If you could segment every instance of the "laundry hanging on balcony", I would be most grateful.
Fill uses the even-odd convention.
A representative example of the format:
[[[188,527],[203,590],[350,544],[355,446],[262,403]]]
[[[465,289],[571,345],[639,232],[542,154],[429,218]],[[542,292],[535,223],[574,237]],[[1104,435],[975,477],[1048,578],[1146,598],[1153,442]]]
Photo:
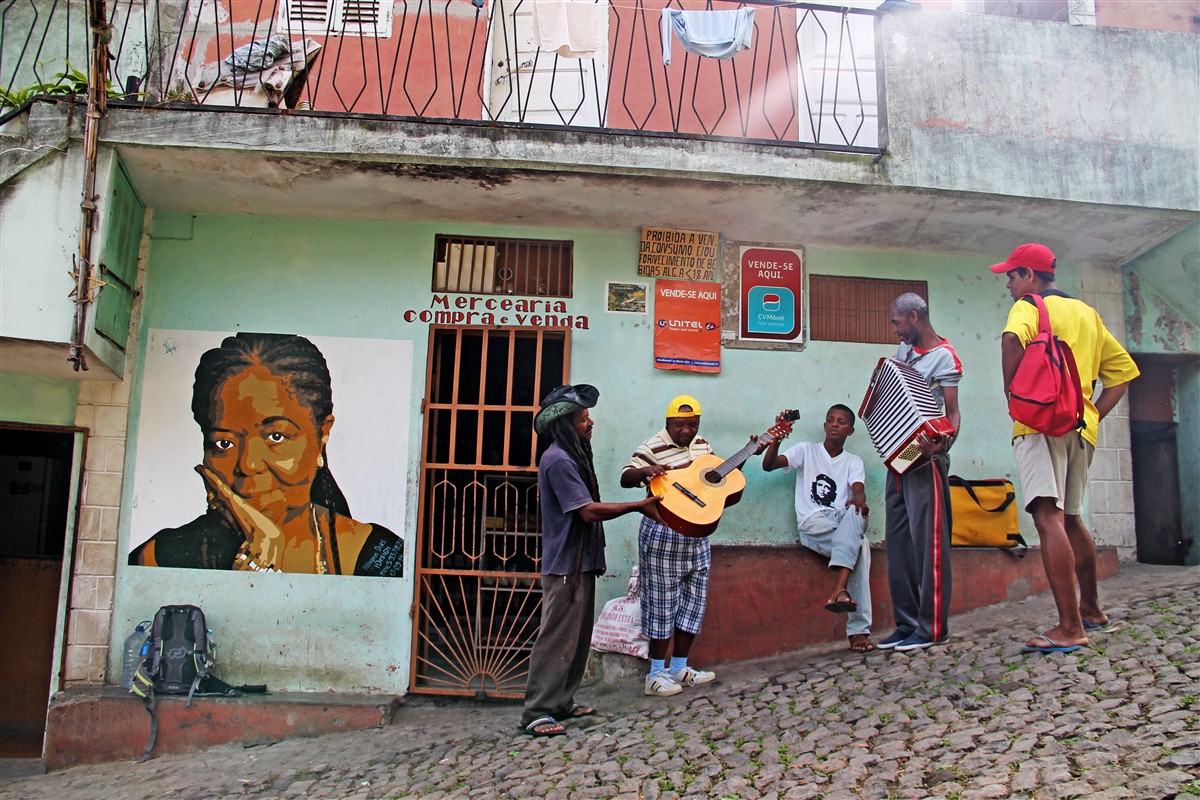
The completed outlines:
[[[266,40],[257,40],[237,48],[223,60],[234,72],[243,72],[258,71],[272,65],[283,56],[291,53],[292,45],[288,37],[277,33]]]
[[[608,29],[608,3],[594,0],[537,0],[533,5],[533,43],[544,52],[554,52],[563,57],[584,59],[593,57],[607,49]]]
[[[238,48],[220,62],[203,66],[190,100],[199,104],[247,107],[294,107],[301,94],[308,71],[322,46],[311,38],[292,41],[281,35],[275,35],[267,39],[260,39]]]
[[[663,62],[666,66],[671,64],[672,30],[679,39],[685,50],[696,55],[721,59],[729,59],[741,50],[749,49],[751,45],[755,8],[746,7],[733,10],[709,11],[690,11],[667,8],[663,9],[661,20]]]

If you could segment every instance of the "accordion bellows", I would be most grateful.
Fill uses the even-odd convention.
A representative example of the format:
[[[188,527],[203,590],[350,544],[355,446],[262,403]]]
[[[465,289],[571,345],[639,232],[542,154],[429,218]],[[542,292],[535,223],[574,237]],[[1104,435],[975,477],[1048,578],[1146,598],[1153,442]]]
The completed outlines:
[[[893,358],[881,358],[875,368],[859,411],[859,417],[866,423],[871,440],[888,468],[898,474],[903,474],[919,460],[922,454],[917,440],[921,433],[933,439],[953,432],[953,427],[943,413],[925,377],[913,367]]]

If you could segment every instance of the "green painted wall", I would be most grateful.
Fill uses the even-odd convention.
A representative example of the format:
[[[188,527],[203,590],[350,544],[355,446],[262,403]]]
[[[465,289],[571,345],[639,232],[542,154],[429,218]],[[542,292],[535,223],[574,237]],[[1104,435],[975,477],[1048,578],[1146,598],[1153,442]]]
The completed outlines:
[[[425,382],[428,325],[404,320],[405,310],[428,310],[435,234],[574,240],[575,290],[567,312],[588,317],[588,329],[573,331],[570,380],[596,384],[601,390],[594,444],[604,500],[633,499],[637,492],[619,488],[618,474],[635,445],[659,428],[667,400],[683,391],[697,396],[705,405],[703,432],[720,454],[730,454],[769,426],[780,408],[799,407],[804,413],[793,437],[820,439],[824,410],[837,401],[858,408],[876,360],[895,353],[895,346],[813,342],[797,353],[724,349],[721,375],[654,370],[652,316],[605,312],[605,280],[635,281],[639,233],[354,221],[275,219],[239,216],[195,218],[156,213],[145,296],[141,349],[149,329],[277,330],[329,336],[411,340],[413,344],[412,397],[396,399],[418,406]],[[204,600],[209,617],[225,625],[223,677],[291,688],[381,689],[400,692],[407,686],[413,553],[409,547],[404,580],[334,579],[309,576],[273,576],[269,582],[231,573],[173,571],[169,583],[151,569],[120,566],[113,641],[162,601]],[[953,455],[952,472],[969,478],[1012,476],[1010,426],[1000,388],[998,340],[1011,302],[1000,278],[987,271],[988,259],[865,249],[806,248],[809,273],[929,280],[933,325],[956,346],[967,372],[960,391],[964,425]],[[762,471],[757,457],[745,467],[749,485],[741,504],[729,511],[716,535],[716,542],[794,543],[793,476]],[[602,599],[623,592],[629,567],[635,562],[637,519],[628,516],[607,524],[610,573],[599,588]],[[867,463],[872,540],[883,537],[883,469],[862,424],[848,447]],[[415,541],[421,415],[410,414],[408,475],[395,478],[409,493],[405,541]],[[308,641],[306,666],[272,665],[273,674],[248,673],[263,645],[293,647],[297,636]],[[335,667],[337,662],[391,664],[384,684],[366,688]],[[140,388],[134,391],[127,473],[136,465]],[[256,608],[254,619],[285,619],[303,628],[263,633],[243,611]],[[1069,292],[1077,285],[1077,271],[1064,264],[1060,284]],[[321,612],[319,629],[306,621],[303,612]],[[368,619],[371,636],[346,635],[358,630]],[[122,543],[129,541],[128,519],[122,518]],[[132,481],[125,482],[125,505],[132,500]],[[1024,514],[1025,534],[1034,534]]]
[[[1126,292],[1126,310],[1129,347],[1132,352],[1151,354],[1200,354],[1200,223],[1193,223],[1165,242],[1125,265],[1123,270]]]
[[[73,426],[75,422],[79,390],[79,381],[27,375],[19,373],[0,371],[0,421],[33,424]]]

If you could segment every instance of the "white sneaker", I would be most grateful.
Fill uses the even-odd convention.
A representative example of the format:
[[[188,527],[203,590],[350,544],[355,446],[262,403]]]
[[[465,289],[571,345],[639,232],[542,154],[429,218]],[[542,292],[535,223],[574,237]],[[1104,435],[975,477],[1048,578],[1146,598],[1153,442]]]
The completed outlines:
[[[666,697],[678,694],[682,691],[682,687],[671,678],[665,671],[654,675],[648,676],[645,683],[645,695]]]
[[[676,672],[670,674],[671,679],[678,684],[682,686],[690,687],[711,682],[715,680],[716,676],[714,672],[709,671],[697,670],[689,665]]]

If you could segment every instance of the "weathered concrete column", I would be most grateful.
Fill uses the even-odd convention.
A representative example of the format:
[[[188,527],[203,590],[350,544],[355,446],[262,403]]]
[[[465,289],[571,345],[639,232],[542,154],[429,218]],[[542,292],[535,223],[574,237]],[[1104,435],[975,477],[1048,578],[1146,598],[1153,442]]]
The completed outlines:
[[[119,682],[119,675],[108,675],[115,579],[118,561],[125,555],[120,551],[119,528],[131,392],[133,384],[140,323],[152,211],[147,209],[138,261],[137,291],[133,302],[123,381],[81,381],[75,424],[89,429],[83,478],[71,594],[68,600],[68,618],[63,687]]]
[[[1132,475],[1132,460],[1128,396],[1113,409],[1100,426],[1096,450],[1089,478],[1086,520],[1097,544],[1116,548],[1122,561],[1134,559],[1136,546]],[[1123,344],[1127,342],[1123,291],[1120,267],[1110,264],[1080,264],[1080,298],[1097,309],[1109,330]]]

